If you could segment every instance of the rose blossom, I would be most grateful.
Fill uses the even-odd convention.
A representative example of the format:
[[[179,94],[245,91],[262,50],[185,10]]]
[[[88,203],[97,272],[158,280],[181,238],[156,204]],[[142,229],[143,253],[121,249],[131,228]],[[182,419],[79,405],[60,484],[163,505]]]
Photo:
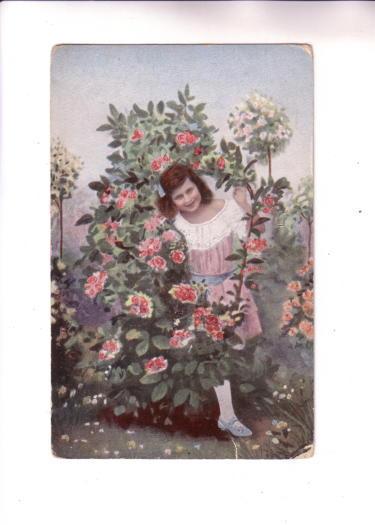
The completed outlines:
[[[200,138],[193,134],[189,131],[184,131],[186,132],[181,132],[177,133],[176,138],[176,143],[179,145],[189,145],[193,144],[199,140],[199,139]]]
[[[119,228],[120,224],[120,221],[113,221],[110,219],[109,219],[104,223],[104,227],[107,229],[111,229],[109,230],[115,231]]]
[[[202,307],[197,307],[195,310],[193,315],[194,323],[195,328],[199,328],[199,327],[202,323],[203,325],[204,317],[210,313],[210,309]]]
[[[181,348],[186,346],[192,338],[193,334],[187,330],[174,330],[172,336],[169,340],[169,345],[174,348]]]
[[[192,165],[192,169],[195,170],[199,169],[200,165],[200,161],[199,160],[195,162]]]
[[[161,169],[162,165],[162,163],[160,159],[158,158],[159,159],[154,159],[151,163],[151,167],[152,171],[159,171]]]
[[[174,285],[169,291],[173,298],[178,300],[183,303],[196,303],[198,296],[196,289],[191,286],[187,284],[181,284],[179,285]]]
[[[155,357],[148,361],[145,365],[145,369],[146,373],[150,375],[158,373],[167,369],[168,365],[168,361],[162,356],[158,356],[160,357]]]
[[[135,129],[132,136],[131,136],[130,140],[134,142],[135,141],[137,141],[143,138],[144,136],[144,132],[139,129]]]
[[[307,338],[311,340],[313,339],[314,331],[313,324],[309,321],[304,320],[306,321],[301,321],[299,324],[299,328]]]
[[[174,241],[178,238],[177,233],[173,230],[166,230],[162,235],[162,240],[166,242]]]
[[[292,281],[287,285],[288,290],[295,292],[301,290],[301,285],[300,281]]]
[[[217,161],[217,167],[221,170],[223,170],[225,167],[225,159],[222,157],[220,157]]]
[[[268,247],[266,239],[252,239],[246,243],[246,248],[248,252],[252,252],[257,253],[261,252],[267,248]]]
[[[107,272],[103,271],[94,272],[90,277],[88,277],[86,282],[84,286],[85,290],[85,294],[92,298],[96,297],[96,295],[102,291],[108,276]]]
[[[312,301],[313,299],[313,290],[309,289],[308,289],[303,292],[302,296],[305,301]]]
[[[99,198],[101,204],[106,204],[109,202],[111,195],[111,189],[112,188],[108,187],[104,189]]]
[[[313,303],[310,301],[306,301],[302,306],[302,308],[305,313],[308,317],[312,317],[313,315]]]
[[[161,247],[162,244],[160,239],[158,238],[149,238],[141,242],[138,248],[140,257],[152,256],[153,255],[160,251]]]
[[[284,312],[282,316],[282,320],[284,323],[288,323],[289,321],[293,319],[293,315],[289,312],[285,311],[287,312]]]
[[[197,156],[201,155],[202,151],[203,153],[203,148],[199,147],[196,147],[194,150],[194,155]]]
[[[109,254],[105,253],[103,253],[101,254],[102,258],[102,263],[103,265],[108,264],[108,263],[113,261],[113,256]]]
[[[146,231],[152,232],[156,230],[161,224],[163,222],[163,218],[159,215],[155,215],[146,220],[144,226],[144,227]]]
[[[118,341],[114,339],[110,339],[112,340],[108,340],[103,344],[98,356],[99,360],[109,360],[114,358],[119,351],[120,349],[120,345]]]
[[[147,264],[152,268],[156,270],[164,270],[166,267],[167,266],[166,261],[163,257],[159,256],[155,256],[150,260],[149,260]]]
[[[291,311],[293,307],[292,302],[288,300],[283,303],[283,311],[285,312],[289,312]]]
[[[301,304],[298,298],[293,298],[295,299],[292,299],[291,303],[294,308],[298,308],[302,305]]]
[[[130,295],[125,304],[129,308],[129,312],[133,315],[138,316],[142,318],[151,318],[153,310],[153,306],[151,298],[144,294],[140,292],[139,293]]]
[[[180,250],[174,250],[170,252],[170,257],[173,262],[177,264],[181,264],[185,259],[185,257],[184,253]]]
[[[293,327],[289,329],[288,334],[290,336],[296,336],[298,332],[297,328],[295,327]]]

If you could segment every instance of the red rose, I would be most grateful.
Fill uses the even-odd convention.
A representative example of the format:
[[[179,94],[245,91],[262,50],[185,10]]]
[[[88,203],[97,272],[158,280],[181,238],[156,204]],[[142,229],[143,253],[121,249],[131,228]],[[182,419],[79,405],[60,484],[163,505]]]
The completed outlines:
[[[176,140],[177,144],[181,145],[185,145],[187,142],[186,138],[186,134],[185,132],[181,132],[176,134]]]
[[[135,200],[137,198],[138,194],[136,190],[130,190],[128,193],[128,198],[131,200]]]
[[[201,155],[201,154],[203,150],[203,148],[201,147],[196,147],[194,150],[194,155],[198,156]]]
[[[191,285],[183,284],[179,284],[181,285],[176,285],[172,287],[172,288],[169,292],[173,297],[183,303],[196,303],[198,296],[197,292]]]
[[[168,362],[163,356],[159,356],[151,359],[145,365],[145,370],[147,374],[154,374],[160,372],[164,370],[168,367]]]
[[[270,195],[266,195],[268,196],[264,197],[262,201],[263,205],[269,208],[272,208],[276,203],[276,199]]]
[[[166,261],[163,257],[159,256],[154,256],[147,264],[152,268],[158,270],[164,270],[166,267]]]
[[[192,164],[192,169],[195,170],[199,169],[200,165],[200,161],[197,161]]]
[[[144,137],[144,132],[138,129],[135,129],[132,135],[130,140],[134,142],[135,141],[139,140]]]
[[[103,271],[96,272],[88,277],[84,287],[85,287],[85,294],[92,298],[96,297],[96,295],[102,291],[108,276],[107,272]]]
[[[223,170],[225,167],[225,159],[222,157],[220,157],[217,161],[217,167],[221,170]]]
[[[173,262],[177,264],[181,264],[185,259],[185,256],[183,252],[179,250],[174,250],[170,252],[170,257]]]
[[[141,242],[138,248],[140,257],[152,256],[153,255],[160,251],[161,247],[162,244],[160,239],[158,238],[150,238]]]
[[[191,144],[193,144],[199,140],[199,137],[198,137],[190,132],[187,132],[186,135],[186,143],[190,145]]]

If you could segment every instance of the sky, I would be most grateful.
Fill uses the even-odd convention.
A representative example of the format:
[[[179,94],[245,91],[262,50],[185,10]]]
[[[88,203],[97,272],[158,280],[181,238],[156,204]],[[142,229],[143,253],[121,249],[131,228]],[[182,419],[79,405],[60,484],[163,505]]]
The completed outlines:
[[[109,135],[95,130],[106,121],[109,103],[113,104],[122,112],[128,112],[135,103],[144,108],[149,101],[174,100],[187,83],[197,102],[205,102],[208,121],[219,129],[216,138],[218,144],[222,137],[232,138],[227,122],[228,114],[254,90],[273,99],[275,103],[284,108],[290,120],[293,136],[285,151],[273,159],[273,175],[278,178],[284,176],[289,179],[293,187],[297,187],[300,178],[313,175],[313,58],[304,47],[296,45],[211,45],[60,45],[53,49],[51,60],[51,137],[58,137],[73,154],[81,157],[84,164],[73,198],[65,203],[65,227],[67,248],[75,250],[84,233],[83,228],[73,228],[74,222],[96,202],[96,193],[86,187],[89,182],[98,178],[110,164],[106,158],[111,152],[107,145],[110,141]],[[261,176],[267,172],[267,166],[256,166]]]

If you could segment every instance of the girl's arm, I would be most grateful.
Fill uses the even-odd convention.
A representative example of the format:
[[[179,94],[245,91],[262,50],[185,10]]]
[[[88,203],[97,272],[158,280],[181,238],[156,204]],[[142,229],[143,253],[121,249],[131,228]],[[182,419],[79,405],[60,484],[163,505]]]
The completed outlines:
[[[243,209],[245,213],[252,215],[252,208],[251,203],[248,202],[247,194],[247,190],[243,187],[238,187],[234,189],[233,196],[239,206]],[[258,231],[262,234],[265,230],[265,226],[264,223],[254,227]],[[259,218],[258,214],[253,217],[253,222],[256,222]]]

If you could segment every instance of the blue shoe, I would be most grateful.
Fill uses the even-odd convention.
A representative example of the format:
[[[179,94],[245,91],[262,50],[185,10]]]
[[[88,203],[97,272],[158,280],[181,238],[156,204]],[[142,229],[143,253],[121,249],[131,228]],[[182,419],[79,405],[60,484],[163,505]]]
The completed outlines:
[[[230,420],[226,421],[220,418],[219,418],[218,422],[218,426],[221,430],[230,432],[233,436],[238,437],[248,437],[252,435],[252,431],[240,422],[236,416],[233,416]]]

